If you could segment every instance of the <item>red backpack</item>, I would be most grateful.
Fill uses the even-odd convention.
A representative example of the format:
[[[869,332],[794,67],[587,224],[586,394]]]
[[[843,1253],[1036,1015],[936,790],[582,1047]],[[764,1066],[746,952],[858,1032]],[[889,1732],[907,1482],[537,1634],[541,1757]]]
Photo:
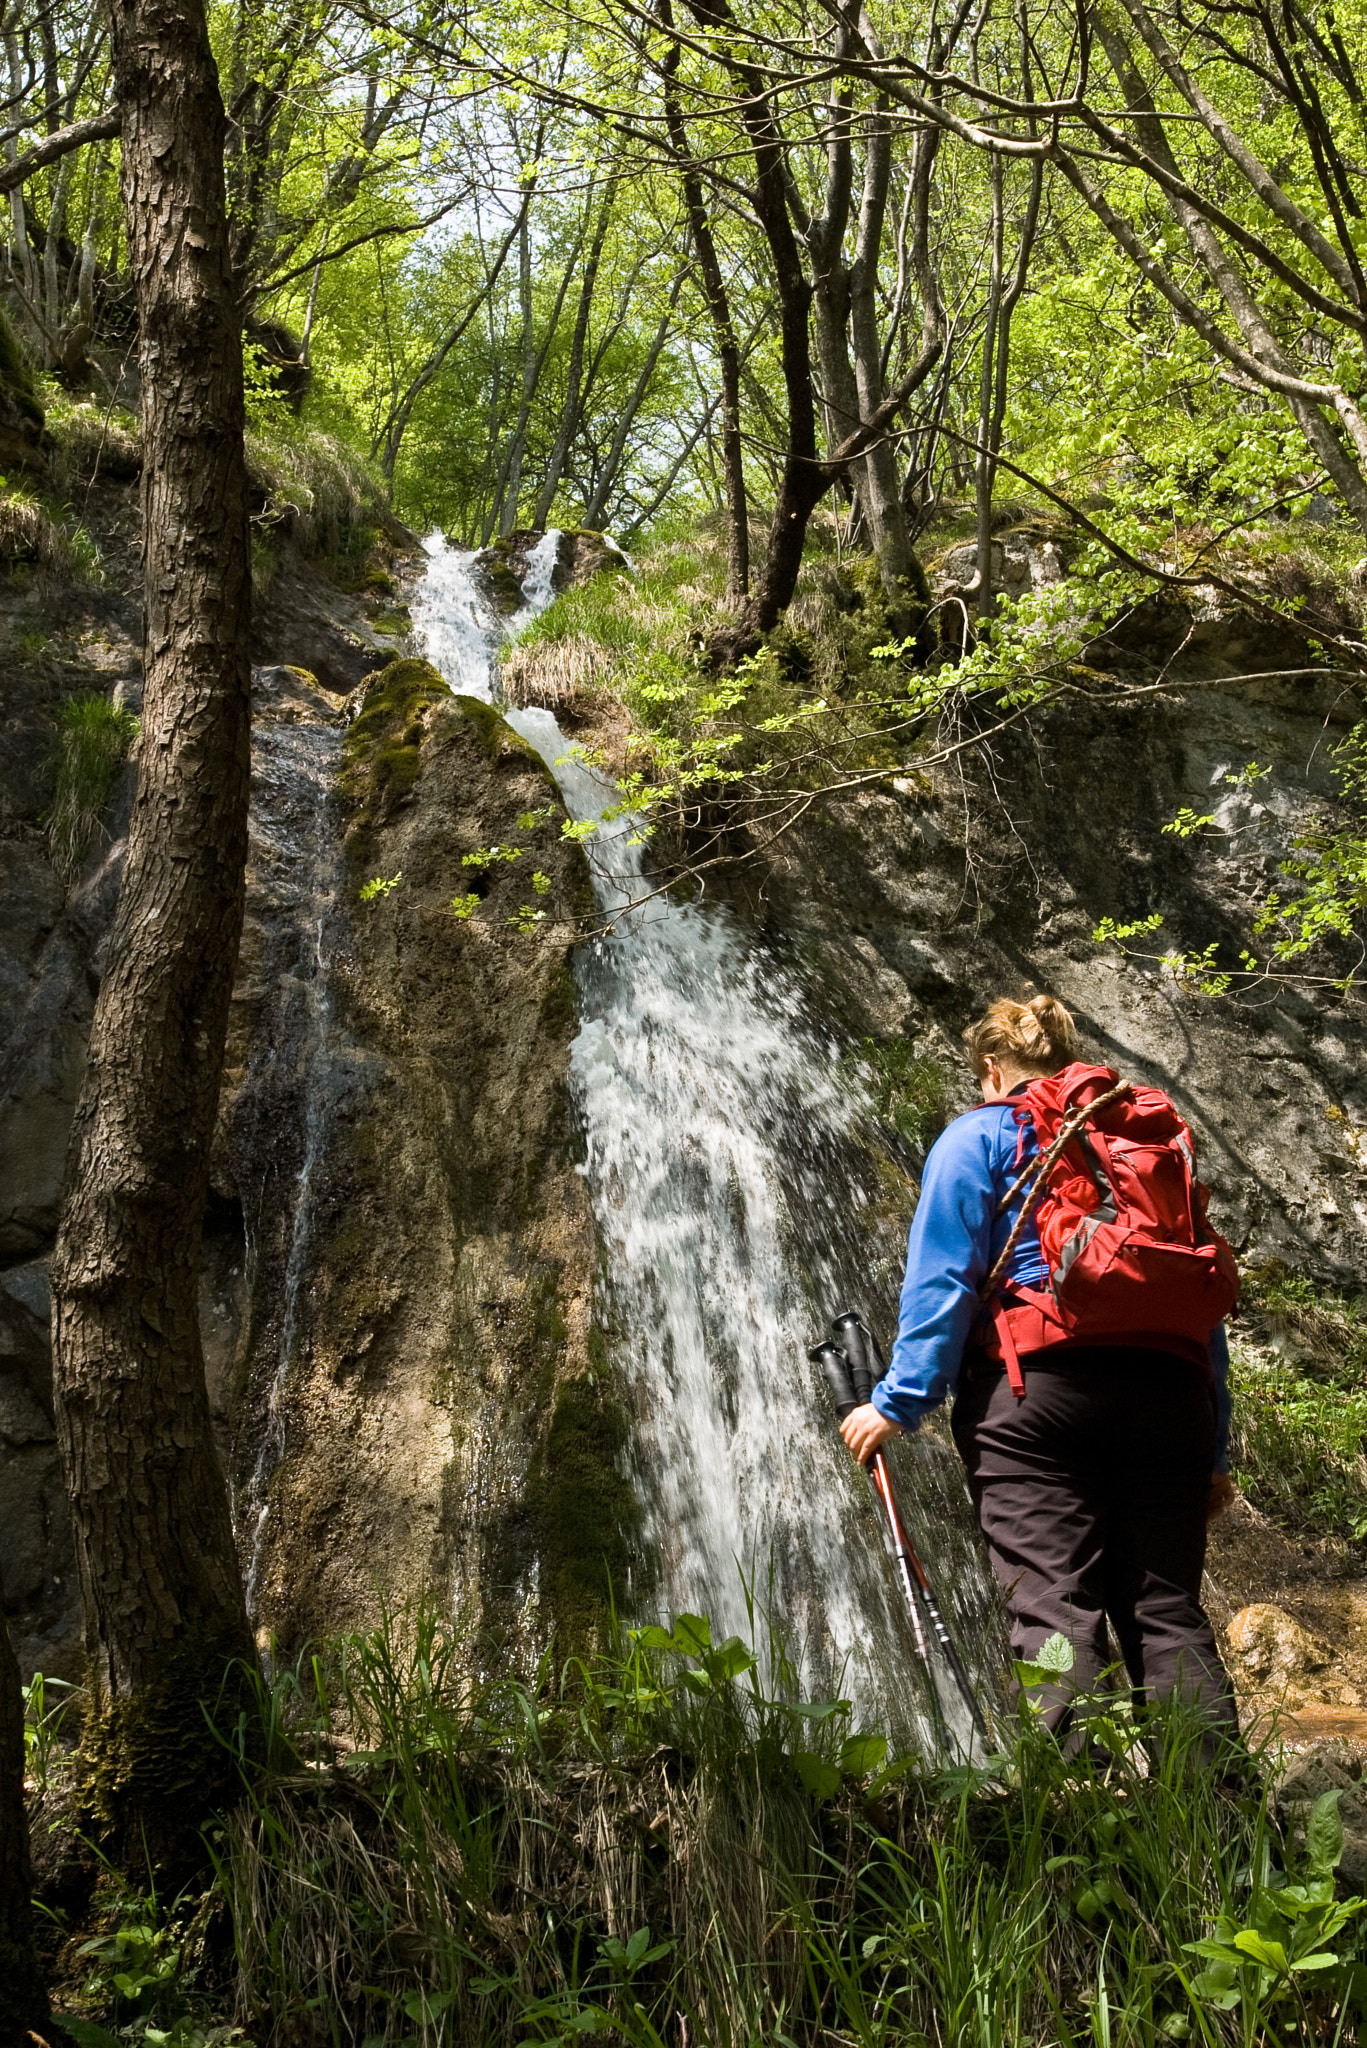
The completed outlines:
[[[986,1348],[1002,1357],[1016,1398],[1026,1393],[1018,1354],[1064,1343],[1104,1343],[1120,1338],[1205,1359],[1210,1333],[1238,1301],[1239,1279],[1232,1250],[1207,1221],[1208,1190],[1196,1179],[1191,1132],[1161,1090],[1121,1083],[1115,1070],[1075,1063],[1053,1076],[1034,1080],[1010,1103],[1033,1124],[1039,1156],[1024,1167],[998,1207],[999,1216],[1023,1186],[1027,1194],[1005,1247],[979,1291],[991,1323]],[[1001,1278],[1021,1232],[1033,1215],[1050,1281],[1048,1292]]]

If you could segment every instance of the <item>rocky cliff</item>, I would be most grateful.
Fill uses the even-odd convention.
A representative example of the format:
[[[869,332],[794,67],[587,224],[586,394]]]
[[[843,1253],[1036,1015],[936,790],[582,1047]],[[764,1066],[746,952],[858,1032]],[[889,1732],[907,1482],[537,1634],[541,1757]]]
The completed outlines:
[[[393,586],[352,598],[295,556],[278,568],[258,617],[252,832],[248,901],[205,1240],[203,1315],[212,1396],[258,1625],[293,1647],[314,1631],[373,1619],[381,1600],[429,1590],[505,1645],[511,1630],[596,1609],[615,1529],[628,1541],[630,1502],[615,1471],[623,1429],[591,1322],[594,1251],[564,1084],[575,1006],[568,954],[588,890],[582,854],[559,836],[560,800],[542,763],[487,705],[453,698],[422,664],[396,661]],[[68,887],[53,869],[46,832],[56,713],[64,699],[102,689],[136,710],[140,697],[134,513],[127,490],[94,486],[88,514],[106,565],[100,582],[0,572],[0,618],[10,670],[0,741],[0,1431],[6,1509],[0,1539],[7,1607],[25,1667],[78,1676],[80,1621],[51,1409],[46,1260],[56,1232],[66,1142],[119,874],[133,769],[126,767],[81,872]],[[465,869],[464,854],[509,840],[531,810],[545,919],[519,930],[520,887],[507,868]],[[367,880],[402,878],[362,901]]]
[[[576,1015],[571,950],[589,908],[587,876],[546,769],[488,705],[452,697],[420,662],[394,659],[403,618],[290,560],[260,610],[249,903],[206,1229],[204,1312],[211,1384],[256,1619],[288,1649],[423,1589],[465,1613],[493,1658],[530,1649],[552,1620],[579,1630],[633,1559],[637,1515],[622,1460],[628,1427],[594,1315],[596,1253],[566,1081]],[[1367,1116],[1352,1004],[1310,1003],[1284,990],[1254,1003],[1198,1002],[1173,979],[1092,944],[1097,919],[1164,913],[1166,944],[1237,935],[1308,813],[1334,798],[1327,745],[1357,718],[1356,702],[1303,675],[1232,684],[1236,673],[1297,667],[1301,656],[1215,613],[1152,616],[1115,661],[1160,660],[1180,643],[1187,682],[1117,709],[1075,699],[942,770],[815,810],[772,858],[737,875],[732,900],[802,971],[845,1037],[862,1042],[906,1169],[968,1090],[956,1033],[990,995],[1030,985],[1054,989],[1076,1009],[1094,1055],[1171,1088],[1198,1132],[1221,1223],[1253,1264],[1273,1258],[1343,1284],[1362,1272],[1367,1182],[1358,1147]],[[0,1429],[7,1509],[0,1544],[9,1607],[26,1662],[76,1675],[78,1620],[49,1401],[45,1265],[56,1223],[65,1139],[118,878],[130,770],[80,875],[66,887],[47,858],[51,720],[62,697],[99,687],[137,705],[136,582],[129,498],[112,487],[92,493],[109,580],[75,588],[13,571],[0,588],[10,678],[0,742],[0,1146]],[[1217,814],[1222,832],[1182,841],[1162,830],[1181,806]],[[499,859],[467,860],[532,834],[539,885]],[[621,743],[620,707],[585,714],[610,747]],[[885,1306],[897,1276],[891,1249],[874,1279]],[[1253,761],[1271,773],[1237,788],[1225,779]]]

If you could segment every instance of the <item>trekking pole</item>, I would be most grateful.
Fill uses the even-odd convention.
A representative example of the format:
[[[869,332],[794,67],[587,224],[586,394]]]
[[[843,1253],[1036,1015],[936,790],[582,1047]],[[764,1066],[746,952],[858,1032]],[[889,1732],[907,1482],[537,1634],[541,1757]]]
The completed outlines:
[[[914,1555],[906,1541],[894,1504],[889,1519],[896,1555],[924,1677],[937,1744],[948,1755],[952,1747],[938,1692],[931,1654],[911,1566]],[[832,1391],[839,1421],[861,1403],[861,1397],[856,1391],[846,1353],[829,1339],[809,1351],[809,1358],[820,1367]],[[887,1513],[887,1497],[872,1469],[867,1468],[869,1481]]]
[[[880,1447],[868,1461],[870,1480],[883,1508],[913,1614],[917,1606],[916,1594],[923,1603],[942,1655],[970,1717],[974,1729],[985,1747],[991,1746],[988,1728],[967,1670],[951,1636],[923,1566],[905,1530],[886,1459]],[[849,1381],[857,1406],[870,1402],[874,1385],[887,1371],[875,1337],[862,1322],[857,1310],[848,1310],[835,1317],[832,1327],[848,1365]],[[918,1618],[918,1646],[921,1634]]]

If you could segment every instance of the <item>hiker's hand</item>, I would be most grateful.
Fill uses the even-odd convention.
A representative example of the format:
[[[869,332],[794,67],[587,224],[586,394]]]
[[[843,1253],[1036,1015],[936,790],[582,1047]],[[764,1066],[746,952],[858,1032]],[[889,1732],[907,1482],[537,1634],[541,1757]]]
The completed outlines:
[[[866,1403],[852,1410],[840,1425],[841,1436],[859,1463],[864,1464],[888,1440],[903,1433],[900,1425],[885,1418],[872,1403]]]
[[[1212,1475],[1208,1497],[1206,1516],[1207,1522],[1213,1522],[1231,1506],[1237,1496],[1237,1487],[1229,1474],[1216,1472]]]

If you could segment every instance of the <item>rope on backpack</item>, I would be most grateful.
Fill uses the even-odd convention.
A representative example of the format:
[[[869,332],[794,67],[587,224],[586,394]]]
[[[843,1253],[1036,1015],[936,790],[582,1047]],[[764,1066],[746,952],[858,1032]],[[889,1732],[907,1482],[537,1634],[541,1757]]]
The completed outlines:
[[[985,1304],[990,1298],[1007,1266],[1024,1227],[1045,1191],[1050,1174],[1070,1141],[1095,1113],[1128,1092],[1131,1084],[1122,1080],[1113,1088],[1084,1106],[1065,1122],[1047,1153],[1037,1157],[1014,1182],[998,1204],[996,1215],[1002,1215],[1016,1195],[1033,1177],[1034,1185],[1024,1202],[1001,1253],[978,1290],[979,1299]]]

